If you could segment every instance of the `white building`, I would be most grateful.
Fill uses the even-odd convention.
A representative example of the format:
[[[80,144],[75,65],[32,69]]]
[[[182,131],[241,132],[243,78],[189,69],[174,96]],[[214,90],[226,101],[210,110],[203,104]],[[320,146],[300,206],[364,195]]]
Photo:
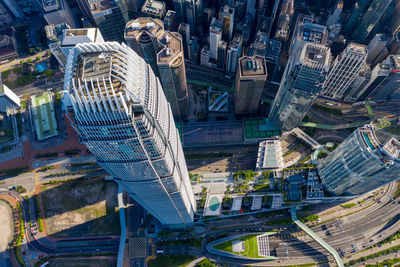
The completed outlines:
[[[266,140],[259,143],[259,146],[257,160],[256,169],[260,171],[269,170],[274,170],[283,169],[284,165],[283,157],[282,153],[281,142],[278,140]]]
[[[0,112],[6,112],[7,109],[12,109],[20,107],[20,98],[14,93],[4,84],[2,82],[0,76]]]
[[[218,45],[220,40],[221,40],[222,30],[222,23],[221,21],[216,19],[214,17],[211,23],[209,31],[210,43],[210,58],[213,59],[217,60]]]
[[[69,29],[69,28],[62,30],[62,34],[60,34],[58,38],[54,34],[50,35],[50,32],[54,30],[54,25],[46,25],[46,31],[48,38],[51,36],[56,37],[49,45],[50,50],[55,57],[58,61],[61,67],[64,68],[66,64],[68,56],[69,51],[73,49],[75,45],[79,43],[98,42],[104,42],[102,35],[98,28]]]
[[[322,96],[328,98],[335,100],[341,100],[345,95],[346,91],[352,83],[357,77],[362,68],[364,67],[367,55],[367,47],[364,45],[354,43],[350,43],[342,53],[338,56],[336,58],[330,70],[323,86],[323,89],[321,93]]]
[[[162,223],[168,225],[181,226],[192,222],[195,210],[195,204],[179,134],[176,128],[171,109],[166,99],[160,82],[149,65],[130,48],[123,43],[111,42],[77,44],[69,54],[66,70],[64,85],[64,97],[63,102],[70,118],[81,139],[96,158],[98,162],[128,193],[132,197]]]

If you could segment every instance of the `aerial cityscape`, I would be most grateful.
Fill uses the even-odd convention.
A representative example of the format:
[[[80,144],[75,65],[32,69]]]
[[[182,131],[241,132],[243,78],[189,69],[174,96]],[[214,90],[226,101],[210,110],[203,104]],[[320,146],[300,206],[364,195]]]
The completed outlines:
[[[0,0],[0,267],[117,267],[322,266],[400,266],[400,0],[13,0]]]

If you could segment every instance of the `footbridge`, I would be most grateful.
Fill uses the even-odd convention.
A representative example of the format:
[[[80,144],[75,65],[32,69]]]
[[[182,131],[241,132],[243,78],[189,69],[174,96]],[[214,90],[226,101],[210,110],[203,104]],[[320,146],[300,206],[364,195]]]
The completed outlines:
[[[298,138],[302,140],[307,144],[312,147],[313,150],[315,150],[322,146],[315,140],[299,128],[296,128],[292,130],[292,133],[298,137]]]
[[[292,221],[298,226],[312,238],[327,250],[334,258],[336,262],[339,267],[344,267],[344,265],[337,251],[333,248],[315,233],[308,227],[305,225],[299,220],[298,219],[296,215],[296,207],[291,207],[291,213]]]

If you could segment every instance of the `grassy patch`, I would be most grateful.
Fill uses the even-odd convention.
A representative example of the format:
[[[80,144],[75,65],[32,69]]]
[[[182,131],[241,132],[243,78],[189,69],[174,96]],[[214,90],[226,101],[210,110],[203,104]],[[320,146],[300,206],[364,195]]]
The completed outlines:
[[[245,235],[234,239],[223,242],[219,244],[214,245],[214,248],[220,250],[247,257],[254,258],[265,258],[263,257],[258,255],[257,242],[257,235],[259,234],[248,234],[250,235]],[[235,241],[243,241],[245,244],[245,250],[242,252],[233,252],[232,249],[232,242],[234,242]]]
[[[354,203],[350,203],[348,204],[342,204],[341,207],[346,208],[351,208],[357,205]]]
[[[185,266],[189,263],[195,259],[195,257],[194,256],[186,255],[158,255],[156,259],[152,259],[148,261],[147,265],[149,266],[147,267],[160,267],[171,266],[181,267]]]
[[[36,215],[38,226],[39,232],[43,232],[43,223],[41,209],[39,198],[39,195],[36,195],[35,198],[36,202],[37,206],[36,204],[37,210],[36,208],[37,213]]]
[[[398,245],[381,251],[376,253],[371,254],[354,260],[352,260],[345,264],[345,266],[350,266],[360,262],[364,262],[370,259],[378,258],[379,257],[400,251],[400,245]]]
[[[342,116],[342,111],[339,109],[333,107],[329,107],[316,104],[313,104],[312,107],[320,110],[325,113],[331,114],[333,115]]]

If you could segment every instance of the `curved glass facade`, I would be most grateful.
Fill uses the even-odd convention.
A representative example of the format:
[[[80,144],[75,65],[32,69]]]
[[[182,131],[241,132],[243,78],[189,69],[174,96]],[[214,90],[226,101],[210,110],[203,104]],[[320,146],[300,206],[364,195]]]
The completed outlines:
[[[161,222],[170,225],[186,224],[193,221],[195,204],[182,147],[169,104],[166,99],[159,80],[155,76],[150,66],[131,49],[124,44],[113,42],[105,43],[89,43],[77,45],[69,55],[64,86],[64,103],[67,108],[69,116],[84,143],[96,158],[99,164],[139,203]]]

